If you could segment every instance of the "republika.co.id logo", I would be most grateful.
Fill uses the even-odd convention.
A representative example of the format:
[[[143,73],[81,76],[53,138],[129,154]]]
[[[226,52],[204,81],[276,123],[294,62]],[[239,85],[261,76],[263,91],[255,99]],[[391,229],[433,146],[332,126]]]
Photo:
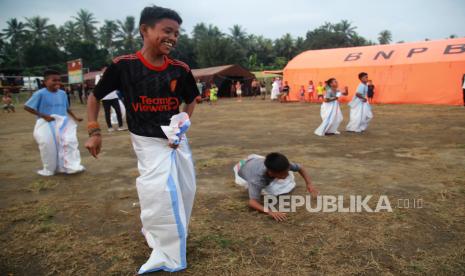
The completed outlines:
[[[330,213],[334,212],[347,213],[355,213],[366,212],[370,213],[387,212],[393,212],[393,208],[403,209],[414,208],[416,209],[423,208],[423,199],[399,199],[395,200],[393,205],[387,195],[380,195],[377,199],[372,195],[349,195],[348,197],[343,195],[320,195],[313,199],[310,195],[305,196],[297,195],[280,195],[282,196],[264,195],[264,208],[265,212],[295,212],[299,208],[304,208],[309,212],[313,213],[320,212]]]

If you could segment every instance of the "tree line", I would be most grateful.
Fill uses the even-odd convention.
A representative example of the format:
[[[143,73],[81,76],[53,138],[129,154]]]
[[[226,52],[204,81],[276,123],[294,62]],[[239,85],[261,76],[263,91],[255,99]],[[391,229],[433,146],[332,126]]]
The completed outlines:
[[[66,72],[66,61],[82,57],[84,66],[91,71],[98,70],[110,62],[114,57],[135,52],[142,46],[142,42],[135,17],[128,16],[122,20],[105,20],[99,23],[91,12],[81,9],[77,14],[60,26],[50,24],[48,18],[37,16],[27,18],[23,21],[13,18],[9,19],[0,34],[0,69],[21,71],[22,75],[34,75],[41,74],[44,68],[52,68]],[[264,70],[281,69],[296,55],[306,50],[360,46],[376,44],[357,33],[356,28],[353,24],[345,19],[337,23],[331,23],[327,22],[316,28],[308,31],[304,37],[294,37],[288,33],[274,40],[261,35],[249,34],[241,25],[233,25],[227,32],[223,32],[217,26],[198,23],[189,34],[182,30],[175,50],[171,55],[185,62],[193,68],[200,68],[228,64],[239,64],[250,70]],[[378,44],[389,44],[392,40],[392,33],[388,30],[384,30],[379,33]]]

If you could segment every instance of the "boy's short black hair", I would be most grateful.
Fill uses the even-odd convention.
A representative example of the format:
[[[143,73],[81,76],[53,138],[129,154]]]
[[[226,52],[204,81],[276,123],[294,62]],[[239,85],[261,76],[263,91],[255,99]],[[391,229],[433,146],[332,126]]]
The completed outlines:
[[[44,75],[44,79],[48,79],[47,78],[52,75],[56,75],[60,76],[60,73],[58,71],[51,69],[46,69],[43,74]]]
[[[280,153],[274,152],[269,154],[268,154],[265,159],[265,167],[269,170],[275,172],[281,172],[289,170],[290,164],[290,163],[286,156]]]
[[[359,72],[358,78],[360,79],[365,76],[367,76],[369,75],[365,72],[361,72],[360,74]]]
[[[180,25],[182,24],[182,20],[178,13],[175,11],[167,8],[159,7],[160,6],[152,5],[154,6],[149,6],[144,8],[142,11],[140,16],[139,27],[144,24],[149,26],[153,26],[154,25],[159,21],[163,19],[170,19],[175,21]],[[141,36],[143,38],[142,33]]]

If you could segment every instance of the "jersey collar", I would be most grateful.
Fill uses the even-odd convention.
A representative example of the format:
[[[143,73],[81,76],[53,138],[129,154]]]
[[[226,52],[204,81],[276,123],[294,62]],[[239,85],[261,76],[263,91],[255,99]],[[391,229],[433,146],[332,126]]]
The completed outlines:
[[[164,57],[164,61],[163,65],[159,66],[155,66],[150,63],[150,62],[146,60],[140,51],[137,51],[136,55],[139,59],[148,69],[156,71],[161,71],[165,70],[168,66],[169,62],[168,63],[168,59],[165,55]]]

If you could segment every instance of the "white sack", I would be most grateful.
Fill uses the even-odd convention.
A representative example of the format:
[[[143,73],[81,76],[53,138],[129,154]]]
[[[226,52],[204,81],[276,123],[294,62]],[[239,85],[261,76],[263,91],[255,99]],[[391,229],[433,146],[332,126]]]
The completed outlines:
[[[368,125],[373,116],[370,104],[366,102],[361,101],[358,97],[354,97],[354,99],[349,103],[350,109],[350,120],[346,128],[347,131],[360,132],[365,131],[368,127]]]
[[[39,174],[47,176],[52,175],[56,172],[66,173],[70,174],[80,172],[84,170],[84,168],[81,163],[80,153],[78,147],[78,142],[76,133],[77,127],[76,123],[70,117],[55,115],[50,115],[56,119],[54,121],[48,122],[41,118],[37,120],[33,134],[35,139],[38,144],[43,165],[43,169],[38,172]]]
[[[131,139],[138,161],[139,176],[136,181],[141,210],[142,232],[148,244],[153,250],[149,259],[139,270],[139,274],[162,270],[172,272],[187,268],[186,255],[186,244],[189,221],[193,205],[196,190],[195,171],[191,152],[187,140],[180,127],[178,131],[172,130],[179,139],[179,147],[175,149],[169,148],[167,139],[139,136],[131,133]],[[172,123],[179,125],[177,114],[172,119]]]
[[[313,132],[319,136],[323,136],[327,133],[339,134],[338,129],[339,125],[343,120],[343,116],[338,102],[337,100],[330,102],[323,102],[320,109],[320,113],[322,120],[322,122],[318,128]]]

